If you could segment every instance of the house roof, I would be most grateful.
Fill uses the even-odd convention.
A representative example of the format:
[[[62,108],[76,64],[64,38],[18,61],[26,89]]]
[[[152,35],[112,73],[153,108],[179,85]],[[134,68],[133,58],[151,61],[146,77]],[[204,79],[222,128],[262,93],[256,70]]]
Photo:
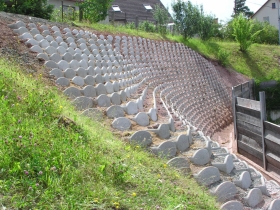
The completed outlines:
[[[267,0],[257,11],[250,17],[253,18],[265,5],[271,0]]]
[[[156,5],[160,5],[161,7],[166,9],[160,0],[114,0],[111,5],[116,5],[120,7],[121,12],[113,12],[112,6],[109,10],[109,14],[110,20],[114,17],[116,21],[120,20],[124,21],[126,19],[127,22],[135,22],[136,15],[137,17],[138,15],[138,20],[141,21],[146,20],[155,22],[154,18],[153,17],[153,12],[152,12]],[[169,16],[171,17],[170,13]],[[152,9],[149,8],[151,7]]]

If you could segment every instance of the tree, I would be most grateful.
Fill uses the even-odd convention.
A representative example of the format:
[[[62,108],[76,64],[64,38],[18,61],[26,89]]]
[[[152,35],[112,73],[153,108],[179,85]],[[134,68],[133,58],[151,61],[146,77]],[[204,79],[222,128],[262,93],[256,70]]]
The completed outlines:
[[[216,19],[214,16],[206,14],[204,14],[203,6],[200,6],[201,11],[200,20],[200,25],[199,34],[201,39],[203,40],[207,40],[216,35],[219,33],[219,26],[217,22],[216,23]]]
[[[8,3],[9,6],[5,6],[4,9],[5,12],[9,12],[13,13],[27,15],[42,18],[46,19],[50,19],[52,13],[55,6],[47,4],[47,0],[11,0]]]
[[[233,36],[234,36],[236,41],[238,42],[240,47],[240,51],[245,52],[246,52],[253,42],[253,41],[256,37],[262,30],[259,30],[253,33],[253,29],[254,25],[253,21],[250,19],[248,19],[241,13],[233,19],[232,25],[233,27]]]
[[[187,39],[199,33],[200,23],[200,12],[198,7],[193,5],[190,1],[186,2],[184,2],[181,0],[177,0],[177,2],[172,5],[172,6],[174,13],[174,20],[176,27],[179,32],[179,33],[183,35],[184,39]]]
[[[248,7],[249,6],[245,6],[246,0],[234,0],[234,12],[233,17],[237,16],[241,13],[245,14],[245,16],[249,18],[250,17],[254,14]]]
[[[157,22],[158,28],[158,32],[159,30],[160,34],[165,35],[166,33],[166,24],[168,23],[169,15],[168,11],[164,8],[163,8],[159,5],[155,5],[155,7],[153,13],[154,18]]]
[[[82,11],[83,18],[91,22],[98,22],[104,20],[105,20],[108,14],[108,10],[111,5],[112,0],[85,0],[82,2],[78,3],[78,7],[79,6],[81,11]]]

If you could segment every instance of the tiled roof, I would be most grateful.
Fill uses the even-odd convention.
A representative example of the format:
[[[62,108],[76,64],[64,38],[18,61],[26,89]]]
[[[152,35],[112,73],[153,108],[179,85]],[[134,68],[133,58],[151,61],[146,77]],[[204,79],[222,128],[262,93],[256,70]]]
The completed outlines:
[[[124,20],[126,17],[127,22],[135,22],[135,19],[137,15],[139,20],[140,21],[147,20],[155,22],[154,17],[153,19],[153,14],[152,10],[148,10],[143,6],[149,5],[154,9],[157,4],[165,8],[163,4],[162,4],[160,0],[114,0],[111,5],[118,5],[121,11],[122,12],[115,12],[114,15],[115,20]],[[112,20],[113,16],[112,14],[113,12],[112,8],[110,6],[109,13],[110,20]]]

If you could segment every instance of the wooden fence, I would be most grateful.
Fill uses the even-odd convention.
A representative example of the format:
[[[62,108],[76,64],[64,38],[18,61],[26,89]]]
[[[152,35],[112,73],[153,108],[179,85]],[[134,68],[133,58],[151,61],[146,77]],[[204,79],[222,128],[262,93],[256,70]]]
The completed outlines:
[[[232,99],[234,122],[234,130],[235,138],[237,141],[237,148],[239,153],[255,162],[260,165],[266,170],[268,169],[277,172],[275,173],[280,173],[280,126],[271,123],[266,120],[266,115],[265,92],[260,92],[260,101],[253,100],[254,96],[253,92],[254,88],[254,83],[255,82],[252,81],[236,86],[232,88]]]

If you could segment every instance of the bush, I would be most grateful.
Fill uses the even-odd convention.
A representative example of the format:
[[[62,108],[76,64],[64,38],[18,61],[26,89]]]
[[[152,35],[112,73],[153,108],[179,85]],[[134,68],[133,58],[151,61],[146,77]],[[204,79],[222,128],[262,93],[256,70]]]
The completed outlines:
[[[67,22],[76,21],[78,16],[78,11],[74,11],[74,9],[70,7],[65,11],[63,11],[63,20],[62,17],[62,7],[58,8],[60,9],[55,9],[51,15],[51,20],[57,22]]]
[[[260,44],[278,44],[279,42],[278,34],[278,30],[273,26],[271,25],[267,22],[254,21],[253,24],[252,32],[254,33],[261,30],[261,33],[258,34],[253,41]]]
[[[126,24],[125,27],[129,29],[136,29],[136,26],[134,22],[130,22]]]
[[[27,15],[41,18],[46,19],[50,19],[51,17],[51,15],[54,9],[54,6],[47,3],[47,0],[26,0],[24,1],[20,0],[16,0],[10,1],[10,5],[9,6],[5,6],[1,3],[4,2],[1,0],[0,3],[0,10],[2,9],[6,12],[14,13],[19,14]]]
[[[221,65],[225,66],[227,65],[229,61],[228,62],[228,58],[230,54],[230,53],[223,49],[219,49],[218,54],[218,61]]]
[[[156,31],[156,27],[155,26],[152,22],[148,21],[144,21],[139,24],[139,29],[143,31],[150,32],[154,32]]]
[[[240,51],[245,52],[246,52],[249,47],[250,47],[254,40],[262,30],[259,30],[253,33],[253,21],[246,18],[245,18],[243,14],[241,14],[239,15],[233,19],[233,36],[234,36],[236,41],[238,42],[240,47]]]

